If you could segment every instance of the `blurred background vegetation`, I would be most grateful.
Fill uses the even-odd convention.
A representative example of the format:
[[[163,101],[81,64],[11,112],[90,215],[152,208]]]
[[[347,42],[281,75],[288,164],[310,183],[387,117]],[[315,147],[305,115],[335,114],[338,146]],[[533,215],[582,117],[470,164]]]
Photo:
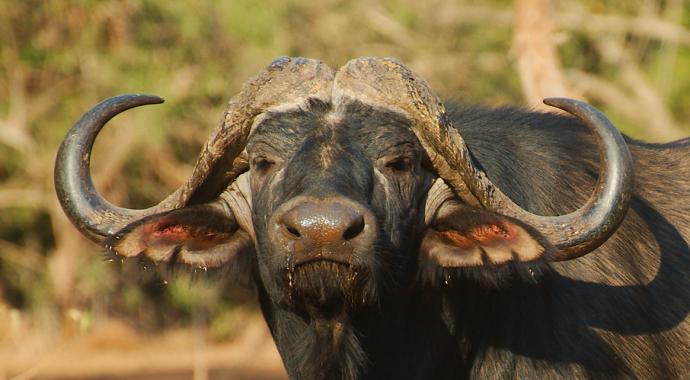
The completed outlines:
[[[136,92],[157,94],[166,98],[166,104],[131,111],[115,119],[97,140],[92,168],[98,188],[111,202],[135,208],[155,204],[185,180],[204,141],[219,119],[225,104],[244,82],[279,55],[316,57],[336,68],[357,56],[395,56],[422,75],[441,96],[471,103],[537,106],[525,88],[529,86],[518,63],[533,50],[516,42],[520,0],[456,1],[379,0],[375,1],[240,0],[146,1],[73,1],[9,0],[0,2],[0,341],[16,349],[27,343],[27,335],[42,335],[51,342],[88,332],[104,320],[119,319],[146,333],[193,325],[204,325],[210,339],[227,340],[243,327],[238,316],[254,306],[251,294],[229,287],[222,281],[164,280],[154,274],[145,274],[136,265],[102,262],[99,248],[79,235],[64,216],[56,200],[52,183],[53,160],[59,143],[72,123],[96,102],[113,95]],[[599,107],[627,134],[650,141],[668,141],[690,133],[690,2],[686,0],[574,0],[524,1],[529,6],[547,5],[543,23],[554,30],[526,30],[527,35],[548,38],[554,43],[557,70],[568,93],[584,98]]]

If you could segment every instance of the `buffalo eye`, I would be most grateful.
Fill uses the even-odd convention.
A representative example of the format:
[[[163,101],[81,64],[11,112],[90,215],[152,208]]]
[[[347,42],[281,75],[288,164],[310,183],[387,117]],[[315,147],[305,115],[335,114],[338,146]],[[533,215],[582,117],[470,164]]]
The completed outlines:
[[[386,169],[394,173],[405,173],[411,171],[413,166],[413,162],[411,158],[406,156],[398,156],[400,157],[395,157],[386,161],[385,164]]]
[[[270,171],[275,165],[275,161],[270,159],[266,157],[260,156],[255,158],[251,160],[251,169],[261,175],[264,175]]]

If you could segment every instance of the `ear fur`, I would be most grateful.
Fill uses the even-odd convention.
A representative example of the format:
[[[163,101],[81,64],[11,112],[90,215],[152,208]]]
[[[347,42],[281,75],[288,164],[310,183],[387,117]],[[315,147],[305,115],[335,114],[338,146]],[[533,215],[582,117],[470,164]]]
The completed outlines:
[[[536,230],[518,220],[482,209],[457,204],[450,206],[436,217],[425,230],[420,248],[420,265],[422,278],[433,283],[447,283],[458,278],[468,278],[499,287],[516,276],[529,281],[535,281],[548,267],[547,263],[551,258],[556,249]]]
[[[232,212],[218,202],[204,205],[192,206],[146,217],[130,224],[105,240],[105,246],[109,252],[120,256],[145,258],[157,263],[175,264],[180,263],[202,268],[217,268],[233,261],[240,253],[253,250],[253,243],[248,233],[240,229]]]

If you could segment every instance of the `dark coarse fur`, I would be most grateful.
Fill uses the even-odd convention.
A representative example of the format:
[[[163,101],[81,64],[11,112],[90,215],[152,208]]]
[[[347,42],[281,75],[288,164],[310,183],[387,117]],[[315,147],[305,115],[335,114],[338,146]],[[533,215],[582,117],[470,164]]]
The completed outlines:
[[[446,281],[444,272],[436,283],[415,281],[416,239],[404,239],[397,252],[389,252],[373,273],[387,274],[386,266],[395,263],[390,272],[394,280],[373,276],[368,281],[386,281],[388,286],[376,288],[376,303],[365,303],[344,314],[318,308],[306,311],[277,305],[274,284],[259,282],[259,296],[265,316],[291,378],[434,379],[483,378],[680,378],[690,373],[690,248],[690,143],[688,139],[665,145],[645,144],[628,139],[636,167],[635,199],[622,225],[609,241],[587,256],[567,262],[519,267],[477,268]],[[593,189],[599,166],[597,150],[586,127],[571,117],[512,109],[485,109],[454,104],[449,113],[475,157],[494,182],[517,203],[535,213],[549,215],[568,213],[583,204]],[[381,193],[373,189],[373,199],[360,201],[372,204],[384,226],[383,237],[410,235],[410,230],[391,230],[390,211],[405,208],[377,198]],[[313,300],[325,295],[309,291],[324,289],[322,281],[335,282],[329,289],[344,289],[335,269],[335,277],[323,279],[312,273],[300,292]],[[295,176],[290,178],[290,191],[314,191],[314,187]],[[338,186],[338,192],[356,191],[356,179]],[[259,203],[254,206],[271,211],[271,205]],[[367,115],[366,109],[354,109],[355,115]]]
[[[635,164],[635,199],[621,227],[605,244],[591,254],[577,260],[553,264],[553,271],[546,274],[538,284],[517,281],[511,286],[493,290],[468,281],[455,284],[444,292],[444,308],[452,320],[448,324],[459,342],[465,342],[468,362],[462,377],[493,378],[622,377],[653,378],[681,378],[690,374],[690,248],[690,138],[659,146],[627,139]],[[572,211],[584,202],[594,187],[598,165],[597,151],[586,128],[572,118],[510,109],[489,110],[455,105],[450,114],[474,155],[497,185],[520,205],[536,213],[551,215]]]

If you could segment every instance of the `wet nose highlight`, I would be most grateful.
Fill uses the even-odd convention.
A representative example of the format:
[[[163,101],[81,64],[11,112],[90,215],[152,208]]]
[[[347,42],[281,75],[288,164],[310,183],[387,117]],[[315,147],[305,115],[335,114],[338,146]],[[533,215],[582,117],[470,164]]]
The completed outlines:
[[[292,240],[309,240],[315,243],[327,244],[342,243],[356,238],[364,232],[366,224],[364,214],[357,206],[338,200],[306,200],[296,204],[281,217],[279,223],[283,224],[283,229],[285,237]]]

